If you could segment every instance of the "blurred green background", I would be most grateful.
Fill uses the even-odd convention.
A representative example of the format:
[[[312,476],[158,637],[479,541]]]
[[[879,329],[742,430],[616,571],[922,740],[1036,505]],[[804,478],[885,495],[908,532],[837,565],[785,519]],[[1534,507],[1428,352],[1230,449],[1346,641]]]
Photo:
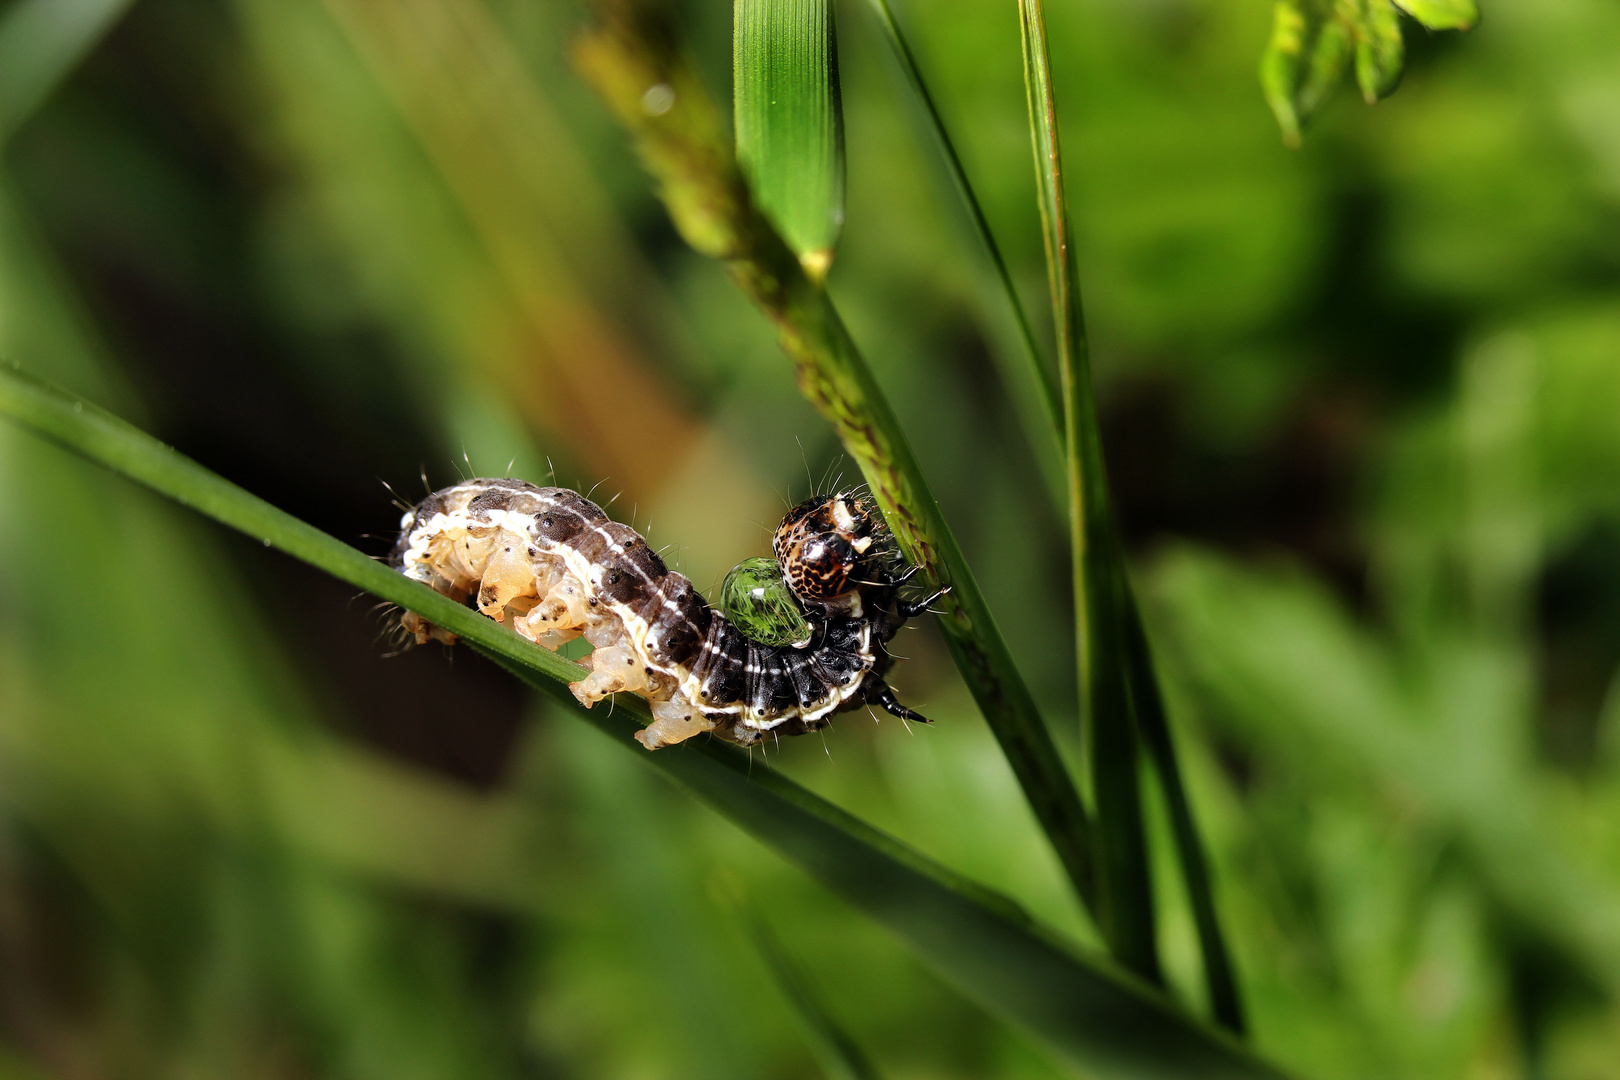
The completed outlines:
[[[1620,192],[1620,10],[1609,0],[1493,0],[1467,35],[1409,32],[1404,87],[1372,110],[1344,94],[1293,153],[1284,149],[1254,79],[1271,18],[1265,0],[1069,0],[1048,10],[1109,463],[1260,1050],[1305,1078],[1620,1077]],[[469,650],[389,652],[387,617],[365,598],[13,429],[0,430],[0,1074],[24,1077],[821,1077],[813,1035],[727,896],[745,895],[886,1078],[1068,1076],[1036,1046],[960,1001],[882,933],[597,733],[545,708]],[[567,0],[11,0],[0,9],[0,354],[123,414],[230,479],[369,552],[386,552],[398,516],[385,482],[408,500],[470,471],[592,487],[707,591],[819,477],[855,472],[796,390],[763,318],[670,228],[616,127],[569,70],[568,42],[589,15]],[[1066,543],[994,360],[1013,340],[954,196],[864,4],[838,12],[849,159],[849,223],[829,284],[894,403],[1060,739],[1075,744]],[[902,638],[901,696],[941,721],[924,731],[853,714],[760,760],[1022,902],[1045,921],[1094,942],[983,723],[929,626]],[[1027,298],[1044,291],[1013,3],[930,0],[899,12]],[[684,0],[674,15],[718,99],[729,99],[730,5]],[[1173,982],[1197,1004],[1196,942],[1162,841],[1162,931]]]

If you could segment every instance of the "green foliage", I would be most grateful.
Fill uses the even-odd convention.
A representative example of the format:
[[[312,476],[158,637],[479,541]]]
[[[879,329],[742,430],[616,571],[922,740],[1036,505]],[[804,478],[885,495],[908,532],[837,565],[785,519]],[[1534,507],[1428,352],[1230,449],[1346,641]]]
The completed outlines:
[[[1019,5],[1025,88],[1062,394],[1066,498],[1076,638],[1076,665],[1096,813],[1096,899],[1092,909],[1115,957],[1150,981],[1161,980],[1151,881],[1149,877],[1138,780],[1136,733],[1130,710],[1127,660],[1123,645],[1126,586],[1119,565],[1108,495],[1067,202],[1056,100],[1041,0],[1027,0]]]
[[[1138,744],[1144,747],[1168,802],[1177,857],[1193,910],[1210,1007],[1217,1021],[1239,1034],[1244,1030],[1243,1006],[1215,904],[1208,866],[1182,777],[1151,652],[1120,550],[1117,528],[1110,513],[1089,351],[1079,297],[1044,16],[1039,1],[1020,5],[1026,99],[1029,115],[1064,398],[1062,424],[1068,496],[1060,505],[1069,515],[1079,678],[1099,821],[1099,922],[1117,956],[1152,980],[1160,977],[1153,896],[1142,824],[1142,800],[1137,781]]]
[[[833,5],[826,0],[736,0],[734,11],[733,66],[735,130],[738,161],[747,175],[754,200],[814,277],[824,277],[831,264],[844,219],[844,143]]]
[[[122,15],[130,0],[25,0],[9,5],[0,20],[0,146],[12,135],[16,127],[32,113],[79,62],[105,30]]]
[[[1428,30],[1466,29],[1478,18],[1472,0],[1277,0],[1274,7],[1272,34],[1260,67],[1261,85],[1288,145],[1298,147],[1304,126],[1326,105],[1353,60],[1357,84],[1369,106],[1394,92],[1400,82],[1405,60],[1405,48],[1398,10],[1404,10]]]
[[[726,256],[733,279],[774,324],[781,347],[794,363],[800,391],[832,426],[869,485],[905,557],[951,595],[940,623],[959,671],[976,698],[1079,895],[1090,903],[1093,868],[1086,811],[1048,730],[889,403],[826,290],[805,271],[767,222],[751,209],[733,162],[704,119],[713,109],[695,93],[675,105],[666,118],[647,118],[633,88],[658,82],[696,84],[664,26],[645,11],[610,2],[602,6],[600,23],[578,47],[588,78],[631,135],[645,164],[662,180],[666,206],[684,235],[711,234],[721,241],[703,252]],[[678,192],[708,192],[709,198],[687,199]],[[703,221],[703,228],[680,222],[689,215]]]
[[[895,931],[962,990],[1011,1022],[1028,1027],[1078,1063],[1146,1077],[1185,1076],[1275,1077],[1281,1075],[1225,1043],[1127,979],[1069,952],[1009,901],[971,884],[787,780],[773,774],[754,777],[747,754],[715,742],[697,748],[650,755],[645,759],[684,783],[723,814]],[[0,415],[159,493],[395,604],[422,614],[568,708],[572,706],[565,684],[584,676],[584,669],[516,636],[470,609],[332,539],[219,478],[99,409],[14,371],[0,371]],[[651,720],[645,702],[632,698],[607,710],[578,710],[632,752],[640,751],[630,736]]]
[[[1404,44],[1396,6],[1391,0],[1362,0],[1356,43],[1355,68],[1357,82],[1367,103],[1374,104],[1394,91],[1399,83],[1405,59]]]
[[[1159,960],[1177,1014],[1221,1015],[1213,941],[1229,947],[1255,1054],[1320,1080],[1608,1077],[1617,1058],[1620,442],[1616,441],[1619,14],[1609,0],[1496,0],[1466,36],[1429,31],[1474,20],[1471,5],[1402,5],[1403,82],[1377,109],[1319,108],[1300,152],[1285,152],[1253,82],[1269,4],[1046,4],[1047,39],[1111,496],[1144,622],[1126,635]],[[880,1076],[1049,1080],[1075,1068],[1052,1042],[1107,947],[930,618],[900,638],[899,691],[939,723],[912,731],[858,713],[744,762],[680,752],[718,800],[764,786],[739,814],[819,830],[823,804],[1016,901],[1078,984],[1033,983],[1005,904],[955,908],[1006,982],[942,965],[897,937],[938,907],[865,908],[760,841],[624,740],[632,702],[614,708],[609,738],[461,646],[389,656],[388,618],[341,586],[2,423],[0,427],[0,1040],[11,1070],[91,1076],[800,1078],[821,1075],[829,1022]],[[596,489],[710,594],[806,485],[848,468],[759,315],[718,265],[673,242],[667,222],[725,256],[743,185],[669,167],[656,181],[684,212],[658,206],[618,124],[568,64],[582,20],[567,4],[328,0],[145,1],[68,39],[10,39],[0,76],[39,87],[9,125],[0,178],[0,355],[111,409],[327,534],[380,556],[398,519],[378,476],[408,499],[469,470]],[[940,0],[839,12],[848,219],[826,289],[932,492],[1061,761],[1090,776],[1079,730],[1062,460],[1031,364],[1051,338],[1014,7]],[[728,5],[680,5],[677,103],[723,96],[732,52]],[[715,880],[739,880],[812,995],[796,1005]],[[710,130],[722,174],[735,146],[722,109],[642,132]],[[5,33],[58,6],[16,2],[3,10]],[[879,860],[885,889],[924,881]]]
[[[1428,30],[1467,29],[1478,20],[1479,14],[1474,0],[1398,0],[1398,6],[1411,15]]]
[[[1043,468],[1051,470],[1055,497],[1061,501],[1061,482],[1056,478],[1042,433],[1051,434],[1055,445],[1062,446],[1063,407],[1057,382],[1038,345],[1030,320],[999,245],[915,59],[913,51],[886,0],[870,0],[874,14],[908,84],[923,110],[931,136],[938,142],[953,187],[968,214],[974,233],[990,259],[1001,294],[1016,326],[1018,362],[1003,362],[1004,379],[1014,390],[1015,398],[1023,412],[1023,427]],[[1045,425],[1037,414],[1045,410]]]

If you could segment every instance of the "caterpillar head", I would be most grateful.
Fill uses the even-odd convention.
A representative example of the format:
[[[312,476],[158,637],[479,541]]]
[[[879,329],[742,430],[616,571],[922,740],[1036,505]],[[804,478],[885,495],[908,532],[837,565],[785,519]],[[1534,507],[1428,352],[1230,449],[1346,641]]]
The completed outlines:
[[[773,539],[773,549],[786,580],[795,594],[806,603],[824,605],[838,600],[865,584],[858,570],[864,560],[879,553],[875,550],[886,529],[875,507],[865,497],[847,492],[813,497],[791,510],[779,525]]]

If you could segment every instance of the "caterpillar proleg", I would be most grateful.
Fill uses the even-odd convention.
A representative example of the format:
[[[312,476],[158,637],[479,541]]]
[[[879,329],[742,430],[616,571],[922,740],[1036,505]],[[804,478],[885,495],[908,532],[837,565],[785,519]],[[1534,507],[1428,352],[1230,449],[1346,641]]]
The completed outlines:
[[[586,707],[616,692],[633,692],[648,699],[655,721],[635,737],[652,750],[707,732],[746,747],[769,735],[793,735],[819,729],[836,713],[870,703],[908,720],[929,721],[897,702],[883,677],[893,662],[886,646],[900,627],[932,601],[904,602],[898,591],[913,571],[898,571],[891,540],[879,516],[865,499],[849,492],[817,496],[792,509],[774,534],[775,573],[768,559],[751,559],[734,570],[723,589],[725,611],[713,609],[685,576],[670,570],[640,535],[573,490],[508,479],[475,479],[438,491],[405,514],[391,561],[397,569],[551,649],[582,635],[592,644],[589,674],[570,687]],[[409,611],[400,623],[419,643],[454,638]]]

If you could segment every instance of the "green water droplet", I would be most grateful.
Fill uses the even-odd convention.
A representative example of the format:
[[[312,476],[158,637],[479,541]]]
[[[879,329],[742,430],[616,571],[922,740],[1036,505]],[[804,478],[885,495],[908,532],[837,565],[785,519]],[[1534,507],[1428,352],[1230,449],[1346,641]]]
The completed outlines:
[[[776,560],[768,557],[755,557],[742,561],[728,573],[721,587],[719,605],[726,616],[747,638],[764,645],[779,646],[802,643],[810,637],[810,627],[796,599],[787,585]]]

